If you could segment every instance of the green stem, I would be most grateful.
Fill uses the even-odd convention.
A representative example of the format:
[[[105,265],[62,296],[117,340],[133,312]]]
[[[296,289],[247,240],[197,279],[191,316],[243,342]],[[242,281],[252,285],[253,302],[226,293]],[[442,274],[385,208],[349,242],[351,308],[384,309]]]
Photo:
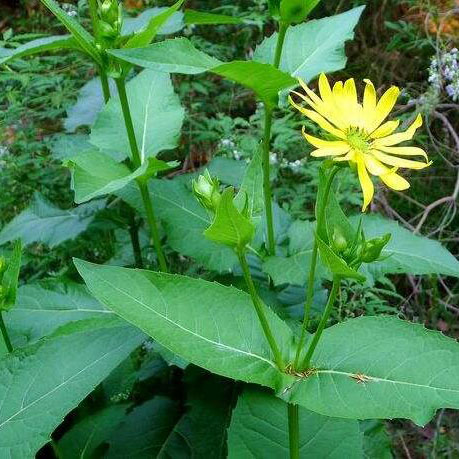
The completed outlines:
[[[138,226],[135,220],[135,214],[133,210],[130,206],[126,205],[126,210],[128,221],[128,227],[132,246],[136,268],[143,268],[143,263],[139,238]]]
[[[298,345],[293,367],[297,368],[304,343],[309,323],[310,315],[312,304],[314,289],[315,274],[317,265],[318,251],[317,239],[315,237],[313,248],[309,272],[306,296],[304,308],[304,315],[300,339]],[[339,169],[340,168],[334,167],[331,171],[327,181],[322,200],[320,202],[320,206],[317,210],[317,221],[316,232],[323,226],[325,213],[333,180]],[[316,206],[319,204],[316,198]]]
[[[329,318],[339,290],[341,279],[339,276],[334,276],[333,281],[332,288],[327,302],[326,307],[320,322],[309,347],[302,365],[303,368],[309,368],[311,358],[321,337],[323,331],[327,323]]]
[[[13,352],[13,347],[10,340],[4,321],[2,312],[0,312],[0,327],[3,339],[7,349],[9,353]]]
[[[284,371],[285,365],[281,354],[264,312],[262,303],[259,297],[252,279],[246,258],[245,253],[241,251],[238,254],[239,261],[243,271],[244,276],[250,295],[264,333],[267,340],[273,353],[276,364],[281,371]]]
[[[289,441],[290,459],[299,459],[300,455],[299,454],[299,414],[298,405],[288,404],[288,415],[289,437]]]
[[[109,100],[111,95],[110,94],[110,90],[108,78],[106,72],[101,68],[99,68],[99,72],[101,83],[104,99],[105,103],[108,103]]]
[[[272,200],[272,194],[270,180],[270,149],[273,115],[272,108],[267,107],[265,103],[264,137],[263,135],[263,154],[262,158],[263,170],[263,185],[264,201],[266,213],[267,235],[267,248],[268,254],[273,255],[275,254],[275,239],[273,219]],[[274,67],[279,68],[285,36],[289,26],[287,23],[280,22],[274,61]]]
[[[149,193],[147,184],[142,181],[137,181],[138,186],[141,194],[143,203],[146,213],[151,235],[156,251],[161,272],[168,272],[167,265],[163,251],[151,198]],[[127,133],[131,151],[133,164],[138,169],[141,165],[141,159],[138,147],[128,101],[124,79],[119,77],[116,82]]]

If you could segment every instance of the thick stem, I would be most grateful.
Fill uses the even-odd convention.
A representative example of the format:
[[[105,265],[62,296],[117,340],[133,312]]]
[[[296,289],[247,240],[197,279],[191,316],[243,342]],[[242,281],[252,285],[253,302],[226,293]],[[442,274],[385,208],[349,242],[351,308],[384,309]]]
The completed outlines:
[[[288,415],[289,437],[289,441],[290,459],[299,459],[300,455],[299,454],[299,414],[298,405],[288,404]]]
[[[327,323],[334,305],[339,290],[341,279],[339,276],[334,276],[333,281],[332,288],[327,302],[326,307],[320,322],[309,347],[302,365],[303,368],[309,368],[311,358],[321,337],[323,331]]]
[[[5,324],[3,318],[3,314],[4,313],[0,312],[0,327],[3,339],[6,347],[9,353],[13,352],[13,347],[10,340]]]
[[[151,235],[156,251],[160,268],[161,271],[166,272],[168,271],[166,262],[162,247],[153,207],[147,184],[144,182],[138,181],[137,183],[141,194],[150,230]],[[131,151],[133,164],[137,168],[141,166],[141,159],[138,147],[128,101],[124,79],[118,78],[116,82],[127,133]]]
[[[264,333],[267,340],[273,353],[276,364],[281,371],[284,371],[285,365],[282,356],[268,322],[263,309],[263,306],[257,292],[251,276],[249,267],[246,258],[245,253],[241,251],[237,254],[243,271],[244,277],[252,299],[252,301]]]
[[[309,272],[306,296],[304,308],[304,315],[301,334],[297,349],[293,367],[296,368],[298,365],[301,353],[305,340],[310,317],[310,313],[312,304],[314,289],[315,274],[317,265],[318,251],[318,246],[315,238],[312,254]],[[322,200],[320,203],[320,208],[317,209],[317,224],[316,231],[323,227],[325,213],[333,180],[339,169],[336,167],[331,171],[327,181]],[[316,207],[318,203],[316,198]]]
[[[264,134],[263,141],[263,156],[262,160],[263,166],[263,188],[266,217],[267,231],[267,250],[270,255],[275,255],[275,241],[272,204],[272,194],[270,180],[270,146],[272,125],[273,117],[272,108],[265,106]],[[279,68],[285,36],[289,26],[288,24],[281,22],[279,28],[274,60],[274,67]]]

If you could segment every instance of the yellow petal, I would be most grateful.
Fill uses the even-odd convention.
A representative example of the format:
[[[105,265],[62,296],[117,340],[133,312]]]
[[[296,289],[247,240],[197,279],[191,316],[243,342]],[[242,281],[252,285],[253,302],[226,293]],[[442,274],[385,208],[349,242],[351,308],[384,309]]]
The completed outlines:
[[[370,155],[365,153],[364,158],[364,162],[367,169],[370,173],[371,174],[375,176],[379,176],[384,174],[388,174],[391,170],[385,166],[379,161]]]
[[[409,182],[405,179],[393,171],[389,172],[391,173],[381,175],[380,178],[389,188],[399,191],[407,190],[410,186]]]
[[[343,83],[342,81],[338,81],[334,84],[332,92],[333,93],[333,97],[336,98],[341,96],[343,89]]]
[[[363,159],[359,158],[357,161],[358,175],[361,186],[363,193],[364,203],[363,201],[362,213],[366,210],[372,199],[374,194],[374,187],[366,169],[365,164]]]
[[[323,129],[334,135],[334,136],[342,139],[346,139],[346,135],[340,130],[335,127],[323,117],[319,114],[313,110],[309,110],[295,103],[289,95],[289,102],[298,110],[303,114],[316,123]]]
[[[322,149],[317,149],[312,152],[311,151],[311,156],[316,157],[339,156],[343,155],[349,151],[349,147],[347,151],[344,151],[336,150],[324,148]]]
[[[370,134],[371,139],[375,139],[388,136],[390,134],[397,128],[400,122],[399,120],[393,120],[395,121],[390,121],[386,122],[380,126]]]
[[[356,155],[355,151],[351,150],[344,156],[337,156],[333,158],[333,161],[339,162],[350,161],[354,161],[355,159],[355,155]]]
[[[375,111],[375,115],[370,126],[367,125],[367,129],[371,132],[379,126],[385,119],[387,117],[394,106],[399,95],[400,91],[398,87],[392,86],[382,96],[378,102]]]
[[[422,124],[422,118],[421,114],[418,114],[415,120],[409,127],[406,131],[399,133],[394,134],[378,139],[374,142],[375,146],[379,147],[381,145],[386,146],[390,146],[395,145],[404,141],[411,140],[413,137],[415,132]]]
[[[389,165],[399,167],[419,170],[430,166],[431,162],[427,163],[409,160],[404,159],[389,155],[381,152],[377,150],[371,150],[370,153],[374,155],[378,159],[382,162]]]
[[[363,104],[365,115],[368,118],[373,115],[376,108],[376,92],[374,87],[371,81],[367,79],[365,79],[366,86],[364,91]]]
[[[348,143],[343,141],[329,141],[318,138],[310,135],[305,132],[304,126],[302,130],[303,135],[307,141],[315,147],[320,149],[324,149],[324,148],[332,150],[338,150],[343,152],[347,152],[351,149]]]
[[[299,79],[300,84],[305,91],[308,96],[314,103],[318,105],[322,104],[322,100],[309,88],[303,80]]]
[[[418,147],[391,147],[379,146],[378,149],[383,152],[395,155],[406,156],[423,156],[428,163],[428,157],[425,151]]]
[[[355,82],[353,78],[347,79],[343,87],[343,97],[346,102],[351,105],[354,105],[358,103],[357,96],[357,94]]]
[[[319,89],[321,97],[324,102],[332,102],[332,91],[327,78],[325,74],[321,72],[319,79]]]

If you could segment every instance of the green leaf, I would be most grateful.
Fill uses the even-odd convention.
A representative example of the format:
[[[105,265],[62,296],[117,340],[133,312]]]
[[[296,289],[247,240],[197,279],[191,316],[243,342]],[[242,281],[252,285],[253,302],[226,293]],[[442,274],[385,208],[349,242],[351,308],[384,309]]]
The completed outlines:
[[[419,425],[425,425],[439,408],[459,408],[459,343],[437,332],[425,329],[422,325],[410,323],[397,318],[380,316],[352,319],[325,329],[310,364],[315,370],[309,377],[301,378],[281,392],[282,397],[323,415],[359,419],[380,419],[407,418]]]
[[[250,219],[241,214],[233,203],[234,195],[234,190],[230,187],[225,190],[222,195],[221,200],[216,210],[216,214],[211,226],[204,232],[205,236],[214,242],[226,245],[237,250],[241,250],[252,241],[255,232],[255,228]]]
[[[391,239],[382,252],[383,257],[390,256],[384,260],[367,266],[369,270],[373,274],[394,273],[407,273],[415,275],[432,274],[439,274],[459,277],[459,261],[445,248],[437,241],[415,235],[410,231],[401,227],[397,222],[386,219],[379,216],[371,216],[363,215],[363,227],[365,235],[367,239],[381,236],[387,233],[392,233]]]
[[[122,48],[134,48],[146,46],[152,42],[163,25],[171,18],[173,14],[177,12],[184,2],[184,0],[178,0],[175,4],[163,11],[159,14],[152,17],[146,27],[140,31],[136,32],[126,43]]]
[[[238,208],[243,208],[247,199],[248,209],[248,216],[262,215],[264,208],[263,185],[262,155],[262,151],[261,147],[255,150],[253,157],[251,161],[246,169],[243,180],[238,193],[235,199],[237,203]]]
[[[2,310],[6,311],[10,310],[15,306],[18,286],[18,280],[21,266],[22,248],[22,244],[20,240],[15,241],[11,255],[6,262],[7,266],[1,280],[1,284],[4,290],[5,295],[4,299],[0,299],[0,311]]]
[[[301,22],[305,20],[310,12],[313,10],[320,0],[282,0],[280,3],[280,15],[282,20],[288,24]]]
[[[187,9],[186,8],[184,18],[185,24],[190,25],[190,24],[199,25],[208,25],[231,24],[241,24],[245,22],[239,17],[203,12]]]
[[[52,248],[68,240],[73,239],[86,230],[88,226],[93,220],[96,212],[105,206],[105,201],[97,201],[68,210],[63,210],[56,207],[44,198],[37,191],[30,206],[18,215],[3,228],[0,232],[0,244],[1,244],[20,238],[26,246],[37,241],[45,244]]]
[[[177,146],[184,117],[184,110],[180,104],[179,98],[174,92],[170,77],[166,72],[143,71],[127,83],[127,93],[137,141],[142,158],[156,156],[160,151],[172,149]],[[116,158],[126,158],[130,149],[119,98],[112,98],[104,108],[98,117],[91,131],[91,142],[102,151],[113,156],[114,145],[121,155]]]
[[[47,139],[47,145],[51,152],[54,158],[63,161],[70,159],[82,152],[95,148],[89,141],[89,136],[85,134],[73,134],[69,135],[63,134],[58,134]]]
[[[125,404],[118,404],[109,406],[91,415],[87,416],[68,431],[63,436],[57,443],[57,447],[61,457],[68,459],[92,459],[98,456],[98,447],[115,432],[126,416],[126,412],[129,405]]]
[[[237,257],[231,249],[208,240],[203,235],[204,231],[210,226],[211,220],[208,214],[197,201],[193,194],[180,180],[152,180],[149,185],[150,194],[155,205],[155,211],[166,231],[168,243],[174,250],[197,261],[209,269],[219,272],[230,272],[237,263]],[[131,184],[116,193],[139,212],[144,213],[139,192],[136,187]]]
[[[88,81],[79,91],[77,102],[67,110],[67,117],[64,121],[64,126],[67,132],[75,132],[78,127],[85,126],[92,126],[96,119],[99,113],[105,105],[100,79],[99,76]],[[117,91],[116,86],[111,78],[109,81],[110,91],[114,98],[116,97]],[[80,149],[79,151],[84,151]]]
[[[209,71],[249,88],[269,107],[277,106],[278,101],[278,93],[282,90],[293,86],[297,83],[295,79],[271,65],[253,61],[234,61],[227,63],[223,63],[212,57],[198,50],[185,38],[168,40],[141,48],[121,50],[111,50],[110,54],[126,62],[163,72],[193,74]]]
[[[364,434],[363,440],[364,452],[364,457],[368,459],[376,458],[381,459],[393,459],[391,444],[391,440],[386,430],[384,423],[378,420],[368,420],[361,422],[361,430]]]
[[[93,295],[109,308],[129,322],[139,327],[162,345],[186,360],[217,374],[244,381],[262,384],[272,387],[278,387],[283,376],[277,369],[269,346],[263,333],[249,295],[232,287],[228,287],[198,279],[194,279],[181,276],[115,267],[100,266],[76,259],[75,264]],[[286,324],[268,308],[264,307],[268,322],[284,356],[290,352],[291,332]]]
[[[176,422],[179,415],[179,407],[177,403],[165,397],[158,396],[134,408],[125,418],[119,429],[114,432],[108,440],[110,447],[106,455],[107,459],[124,459],[126,458],[133,459],[155,458],[160,456],[162,446],[167,439]]]
[[[96,150],[89,150],[73,158],[66,164],[72,169],[72,187],[75,192],[75,203],[82,203],[101,196],[112,193],[122,188],[135,179],[145,178],[149,178],[158,172],[170,169],[171,165],[155,158],[148,158],[139,168],[132,172],[125,164],[118,163],[109,156]]]
[[[345,67],[346,59],[344,45],[346,41],[352,39],[354,35],[353,31],[365,7],[361,6],[341,14],[317,20],[311,20],[306,23],[291,27],[287,31],[280,64],[280,69],[295,77],[302,78],[306,83],[322,72],[327,73],[339,70]],[[274,33],[255,49],[254,60],[267,63],[273,63],[278,34]]]
[[[57,18],[71,34],[81,49],[85,51],[98,65],[103,65],[101,55],[95,45],[94,39],[76,20],[61,9],[58,3],[54,0],[40,0]]]
[[[12,50],[7,49],[7,54],[3,57],[0,58],[0,65],[8,63],[12,60],[50,51],[65,49],[72,49],[81,50],[76,41],[76,40],[69,35],[64,35],[60,36],[51,36],[30,41]]]
[[[107,310],[96,300],[90,295],[85,286],[74,283],[60,283],[53,281],[42,281],[41,283],[24,285],[19,288],[15,308],[3,316],[13,344],[14,349],[35,342],[44,336],[52,334],[57,328],[70,322],[97,317],[103,317],[108,318],[113,316],[112,312]]]
[[[0,400],[2,400],[2,409],[0,413],[0,457],[34,457],[36,452],[49,441],[51,433],[62,421],[65,415],[75,407],[123,360],[143,341],[144,336],[135,329],[117,320],[99,320],[93,320],[74,323],[63,327],[51,337],[43,340],[35,345],[18,350],[0,360]]]
[[[122,35],[125,36],[131,35],[146,28],[151,20],[151,19],[162,14],[168,10],[168,7],[155,7],[146,9],[135,18],[124,18],[122,28]],[[177,11],[165,22],[157,33],[160,35],[167,35],[175,33],[181,30],[185,26],[183,19],[184,14],[180,11]]]
[[[281,400],[266,392],[253,388],[245,390],[239,398],[233,414],[228,436],[229,459],[245,459],[254,458],[273,459],[289,457],[289,442],[287,404]],[[358,421],[326,417],[299,407],[300,457],[340,459],[344,457],[356,459],[363,457],[362,440]]]

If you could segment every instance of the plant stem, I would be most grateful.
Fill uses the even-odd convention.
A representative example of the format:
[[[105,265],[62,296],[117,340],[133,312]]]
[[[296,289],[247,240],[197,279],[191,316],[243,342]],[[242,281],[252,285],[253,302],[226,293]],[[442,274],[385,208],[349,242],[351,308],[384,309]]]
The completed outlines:
[[[335,301],[339,290],[341,279],[339,276],[334,276],[333,281],[332,288],[327,302],[326,307],[320,322],[309,347],[303,363],[302,367],[307,368],[309,367],[311,358],[321,337],[323,331],[327,323],[331,313]]]
[[[135,264],[135,268],[143,268],[143,263],[142,259],[141,248],[139,238],[138,226],[135,220],[135,214],[133,210],[130,206],[126,205],[126,209],[128,221],[128,225],[131,242],[134,256]]]
[[[314,289],[315,274],[317,265],[318,251],[317,239],[315,237],[313,248],[309,272],[306,296],[304,308],[304,315],[301,334],[296,353],[293,367],[296,368],[298,365],[301,353],[305,340],[310,317],[310,313],[312,304]],[[329,195],[334,178],[339,169],[335,166],[331,171],[326,184],[322,200],[320,203],[320,207],[317,211],[317,222],[316,231],[323,227],[326,207],[327,207]],[[318,200],[316,197],[316,208],[318,204]]]
[[[97,0],[88,0],[88,5],[93,31],[94,36],[98,35],[97,34],[98,20],[98,13]]]
[[[3,339],[7,349],[9,353],[13,352],[13,347],[10,340],[5,324],[3,318],[3,314],[4,313],[0,312],[0,327]]]
[[[167,265],[162,248],[162,247],[154,211],[147,184],[145,182],[137,181],[138,186],[142,197],[143,203],[146,213],[151,235],[157,254],[160,270],[164,272],[168,272]],[[128,101],[124,79],[122,78],[117,78],[116,83],[121,104],[124,119],[132,156],[133,163],[136,168],[140,167],[142,162],[137,144],[136,138]]]
[[[108,78],[106,72],[101,68],[99,68],[99,72],[101,83],[104,99],[105,103],[108,103],[109,100],[111,95],[110,94],[110,90]]]
[[[265,105],[264,135],[263,138],[263,154],[262,158],[263,170],[263,190],[266,215],[267,235],[267,250],[269,255],[275,255],[275,241],[272,204],[272,194],[270,180],[270,146],[273,116],[273,109]],[[279,68],[285,36],[289,26],[287,23],[280,22],[274,61],[274,67]]]
[[[289,437],[289,441],[290,459],[299,459],[299,414],[298,405],[288,403],[288,415]]]
[[[263,305],[259,297],[252,279],[244,251],[240,251],[238,254],[239,261],[242,268],[245,280],[261,325],[266,338],[273,353],[276,364],[280,371],[284,371],[285,365],[282,356],[268,322],[263,309]]]

